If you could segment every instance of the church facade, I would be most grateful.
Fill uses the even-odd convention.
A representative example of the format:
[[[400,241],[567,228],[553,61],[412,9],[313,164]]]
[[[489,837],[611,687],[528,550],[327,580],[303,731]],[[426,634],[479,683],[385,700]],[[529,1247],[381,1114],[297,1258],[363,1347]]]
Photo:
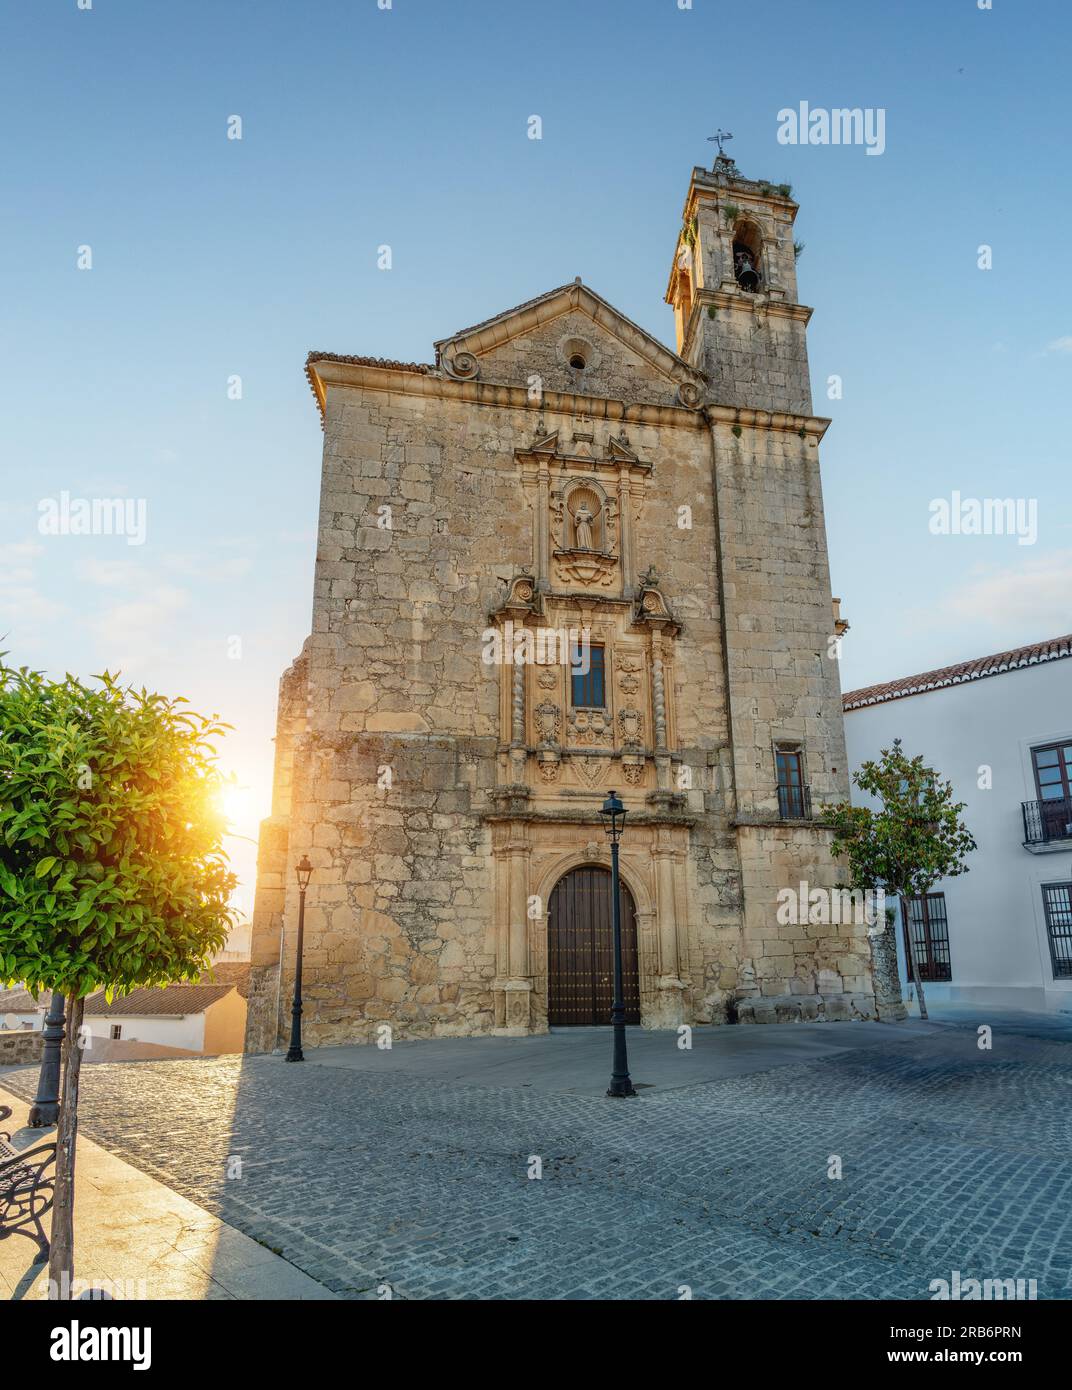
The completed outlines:
[[[812,415],[805,334],[811,311],[797,302],[791,190],[744,178],[723,154],[711,170],[693,169],[666,295],[676,321],[674,352],[576,280],[436,343],[433,365],[312,352],[306,369],[325,428],[312,635],[281,681],[273,809],[259,840],[247,1049],[268,1051],[286,1040],[295,963],[298,892],[294,866],[305,853],[314,866],[304,918],[304,1032],[309,1042],[375,1041],[386,1023],[395,1037],[532,1032],[608,1021],[610,993],[609,854],[598,810],[612,788],[629,810],[621,850],[623,937],[628,1018],[649,1027],[875,1016],[867,923],[814,923],[779,910],[787,891],[829,890],[844,879],[831,857],[822,805],[849,798],[836,647],[844,628],[830,590],[818,455],[827,420]]]

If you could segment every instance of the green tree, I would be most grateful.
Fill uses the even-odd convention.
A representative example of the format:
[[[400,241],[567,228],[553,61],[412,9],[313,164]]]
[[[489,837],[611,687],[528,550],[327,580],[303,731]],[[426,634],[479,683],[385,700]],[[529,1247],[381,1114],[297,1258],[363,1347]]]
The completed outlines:
[[[85,996],[104,988],[110,997],[141,987],[197,978],[224,943],[233,917],[227,901],[236,883],[220,843],[225,825],[217,801],[223,780],[211,740],[229,727],[185,709],[186,701],[123,686],[107,671],[90,687],[69,674],[55,682],[36,671],[9,668],[0,653],[0,981],[60,992],[68,997],[49,1273],[51,1297],[69,1297],[73,1276],[73,1217],[78,1098]]]
[[[918,756],[909,759],[897,738],[891,748],[881,750],[879,761],[865,761],[853,776],[854,785],[877,801],[877,806],[843,803],[828,809],[826,817],[835,828],[832,851],[848,861],[852,887],[895,895],[902,899],[927,893],[939,880],[968,872],[966,856],[976,849],[976,842],[960,818],[966,804],[954,802],[952,783],[940,781],[938,774]],[[923,1019],[928,1016],[915,952],[907,932],[909,964]],[[884,930],[890,934],[895,958],[894,923],[891,915]]]

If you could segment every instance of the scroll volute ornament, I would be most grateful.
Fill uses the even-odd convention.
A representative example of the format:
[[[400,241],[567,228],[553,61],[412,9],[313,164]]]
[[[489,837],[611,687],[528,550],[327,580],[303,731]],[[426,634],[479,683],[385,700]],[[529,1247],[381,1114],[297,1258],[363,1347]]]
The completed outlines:
[[[479,373],[479,361],[473,354],[466,352],[460,352],[445,360],[444,365],[449,376],[461,380],[468,380],[476,378]]]

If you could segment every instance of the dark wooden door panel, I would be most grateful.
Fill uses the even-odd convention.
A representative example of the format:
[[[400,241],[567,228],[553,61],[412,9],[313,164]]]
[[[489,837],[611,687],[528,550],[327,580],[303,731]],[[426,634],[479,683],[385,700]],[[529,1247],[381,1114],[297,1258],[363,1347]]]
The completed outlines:
[[[548,957],[549,1023],[553,1026],[609,1024],[613,999],[613,928],[610,871],[596,867],[584,867],[571,871],[555,885],[548,907]],[[640,1023],[639,977],[635,907],[627,887],[621,885],[621,914],[623,957],[623,992],[627,1023]]]

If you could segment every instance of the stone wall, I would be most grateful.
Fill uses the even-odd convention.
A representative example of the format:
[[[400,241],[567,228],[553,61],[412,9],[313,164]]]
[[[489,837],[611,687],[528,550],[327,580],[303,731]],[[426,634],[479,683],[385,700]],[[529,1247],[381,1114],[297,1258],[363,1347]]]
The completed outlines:
[[[322,356],[310,368],[326,422],[312,636],[281,685],[275,800],[261,836],[247,1046],[258,1051],[286,1041],[299,899],[292,865],[306,852],[315,866],[305,914],[305,1034],[311,1044],[374,1039],[385,1022],[400,1036],[539,1031],[547,1027],[547,899],[562,872],[607,859],[597,809],[613,785],[630,809],[622,869],[637,905],[642,1021],[651,1027],[745,1019],[862,1016],[874,1011],[865,926],[815,930],[776,922],[779,889],[838,883],[823,824],[779,819],[774,748],[788,740],[801,749],[815,805],[848,796],[817,449],[825,424],[806,413],[805,310],[745,323],[755,307],[735,304],[733,326],[749,340],[747,363],[726,346],[727,319],[702,317],[694,360],[712,372],[710,381],[578,283],[445,340],[435,369]],[[578,718],[565,670],[488,664],[485,637],[510,625],[583,628],[604,651],[607,686],[603,710]],[[568,499],[583,494],[594,513],[595,544],[579,544]],[[796,293],[784,244],[769,251],[784,292]],[[772,220],[791,205],[771,199]]]
[[[28,1030],[0,1030],[0,1066],[33,1064],[41,1060],[43,1045],[43,1035],[40,1031]]]

